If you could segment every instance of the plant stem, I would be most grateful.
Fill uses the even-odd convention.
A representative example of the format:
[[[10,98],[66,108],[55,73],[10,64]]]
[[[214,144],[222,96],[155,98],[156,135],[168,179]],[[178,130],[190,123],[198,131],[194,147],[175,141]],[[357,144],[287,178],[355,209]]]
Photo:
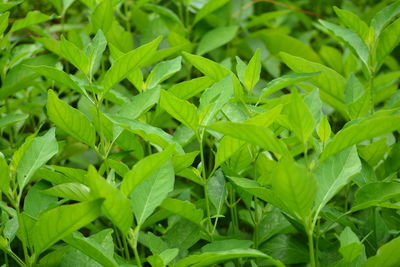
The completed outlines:
[[[372,115],[374,112],[374,94],[373,90],[374,86],[374,81],[375,71],[373,70],[370,71],[369,83],[368,90],[369,88],[370,98],[370,114]]]
[[[140,256],[137,249],[137,244],[140,227],[141,226],[137,226],[133,231],[132,228],[129,231],[128,238],[128,242],[132,249],[133,249],[135,258],[137,265],[137,266],[142,267],[142,262],[141,264]]]
[[[309,257],[310,257],[310,263],[311,267],[316,267],[315,254],[314,250],[314,246],[313,227],[308,231],[307,236],[308,234]]]

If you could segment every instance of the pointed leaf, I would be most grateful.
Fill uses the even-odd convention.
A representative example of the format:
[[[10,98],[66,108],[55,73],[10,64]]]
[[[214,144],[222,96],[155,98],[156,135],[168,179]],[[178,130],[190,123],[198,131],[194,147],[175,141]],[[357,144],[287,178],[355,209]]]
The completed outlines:
[[[207,32],[202,38],[199,43],[196,54],[201,55],[205,54],[219,47],[224,45],[232,40],[235,36],[238,29],[238,27],[236,26],[227,26],[225,27],[219,27],[212,29],[213,30]]]
[[[379,248],[375,256],[369,258],[362,266],[365,267],[377,267],[375,266],[384,267],[394,267],[399,265],[400,263],[400,254],[398,253],[398,249],[400,246],[400,237],[397,237]]]
[[[245,70],[244,77],[244,84],[247,89],[247,90],[251,92],[255,85],[256,85],[260,78],[261,67],[260,54],[260,49],[257,49],[247,66]]]
[[[203,220],[203,210],[196,208],[196,206],[192,203],[188,201],[185,201],[177,199],[169,198],[167,198],[162,202],[161,207],[164,209],[175,214],[180,215],[180,216],[189,220],[199,225],[201,225],[201,221]]]
[[[206,185],[206,189],[208,193],[208,196],[210,201],[214,206],[218,215],[221,214],[222,209],[225,202],[226,193],[225,178],[223,173],[221,170],[217,170],[212,177],[209,178]]]
[[[47,21],[52,19],[52,17],[35,10],[36,11],[31,11],[27,14],[25,18],[15,21],[12,25],[12,27],[9,32],[11,33],[27,27],[32,25]]]

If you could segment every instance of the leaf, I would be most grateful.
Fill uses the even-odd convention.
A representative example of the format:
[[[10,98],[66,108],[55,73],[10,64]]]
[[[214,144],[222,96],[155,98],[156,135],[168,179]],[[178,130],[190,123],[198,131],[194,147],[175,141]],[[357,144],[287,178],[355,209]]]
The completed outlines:
[[[96,7],[93,12],[91,16],[91,20],[93,27],[94,25],[95,30],[97,30],[101,29],[104,33],[108,33],[112,25],[113,19],[113,7],[111,1],[112,0],[102,0]]]
[[[47,112],[50,120],[58,127],[72,136],[77,139],[87,144],[92,147],[94,147],[96,138],[96,134],[95,130],[93,126],[85,115],[80,111],[70,106],[66,103],[60,100],[52,89],[48,91]]]
[[[138,226],[142,225],[144,222],[163,201],[167,197],[168,193],[172,191],[174,186],[174,172],[173,167],[170,161],[168,161],[154,172],[148,177],[144,180],[134,189],[130,195],[132,206],[136,219]]]
[[[160,94],[160,87],[156,88],[150,89],[144,92],[139,94],[132,97],[129,102],[128,102],[123,105],[118,113],[120,116],[131,119],[131,120],[136,119],[149,110],[153,106],[159,102]]]
[[[261,67],[260,54],[260,49],[258,48],[251,59],[247,66],[245,70],[244,77],[244,84],[248,91],[251,92],[259,80],[260,78]]]
[[[225,5],[228,1],[229,0],[211,0],[207,2],[197,13],[194,20],[193,25],[195,24],[211,13]]]
[[[296,91],[291,94],[291,102],[287,105],[288,119],[290,123],[291,128],[300,140],[301,142],[306,143],[311,135],[314,129],[315,122],[311,112],[308,107],[304,102],[300,95]]]
[[[102,202],[102,208],[107,217],[118,227],[123,234],[127,234],[127,233],[133,222],[133,217],[130,202],[122,192],[99,175],[94,167],[90,164],[88,171],[87,177],[87,181],[88,185],[91,190],[91,194],[96,198],[103,198],[105,202]]]
[[[58,146],[57,141],[55,137],[55,129],[51,128],[44,136],[34,138],[21,157],[16,170],[18,183],[21,191],[29,181],[36,171],[44,164],[56,154],[58,153]]]
[[[400,18],[396,20],[386,28],[383,30],[380,36],[377,41],[375,48],[375,53],[377,68],[379,68],[381,64],[382,64],[384,60],[400,42]]]
[[[375,182],[373,183],[369,183],[362,187],[356,192],[354,205],[351,210],[352,212],[363,209],[373,206],[377,206],[382,203],[390,199],[400,196],[400,183],[394,182]]]
[[[30,69],[37,73],[53,80],[67,87],[72,89],[81,94],[85,94],[84,90],[66,73],[65,72],[54,67],[41,65],[43,66],[29,66]]]
[[[37,256],[47,249],[55,243],[67,236],[71,233],[85,226],[97,218],[100,214],[100,207],[103,200],[94,200],[75,204],[65,205],[46,211],[40,215],[35,225],[32,233],[35,252]]]
[[[276,260],[265,254],[257,250],[248,248],[249,249],[232,249],[223,251],[207,252],[197,255],[192,255],[178,261],[173,267],[181,267],[190,266],[195,267],[210,266],[214,264],[222,262],[226,262],[232,259],[241,258],[247,258],[251,257],[262,258],[275,265],[275,266],[284,267],[284,266],[280,261]]]
[[[356,33],[350,30],[332,23],[323,20],[319,20],[320,23],[332,33],[336,36],[352,49],[353,53],[354,53],[359,56],[359,57],[365,65],[366,66],[370,66],[368,65],[369,55],[369,50],[367,46]]]
[[[8,25],[9,14],[11,13],[8,12],[6,12],[0,15],[0,36],[2,36]]]
[[[357,257],[361,254],[364,248],[363,244],[360,242],[356,234],[352,231],[350,227],[346,227],[341,233],[339,237],[340,242],[340,246],[339,251],[342,255],[344,259],[344,261],[350,263]]]
[[[10,170],[6,160],[4,157],[4,156],[0,151],[0,191],[3,193],[8,194],[8,193],[10,186]]]
[[[98,30],[96,34],[91,43],[88,44],[85,48],[85,54],[86,54],[89,61],[89,77],[91,78],[100,64],[101,58],[105,50],[107,45],[107,41],[102,31]],[[102,2],[106,2],[108,1],[104,1]]]
[[[357,149],[353,146],[329,158],[325,161],[319,166],[315,169],[314,174],[317,179],[318,188],[316,194],[315,206],[317,207],[317,210],[321,210],[343,187],[349,183],[354,176],[361,171],[361,163],[357,153]]]
[[[210,177],[207,181],[206,188],[210,202],[213,204],[216,209],[216,213],[217,215],[221,214],[222,209],[225,202],[226,194],[225,178],[223,173],[221,170],[217,170],[212,177]]]
[[[136,68],[140,68],[146,66],[148,63],[156,53],[156,50],[162,39],[162,37],[159,37],[148,43],[137,48],[122,56],[117,59],[107,71],[101,80],[101,84],[104,88],[105,93],[112,87],[126,77],[131,72]]]
[[[272,183],[272,190],[276,193],[292,215],[296,217],[305,224],[307,218],[311,215],[311,211],[317,192],[317,185],[314,177],[308,172],[306,168],[284,157],[278,164]]]
[[[28,13],[25,18],[21,19],[18,20],[13,23],[11,28],[9,32],[11,33],[27,27],[36,24],[44,22],[52,19],[52,17],[42,13],[36,10],[28,12]]]
[[[125,195],[129,195],[140,183],[154,173],[159,169],[170,159],[174,152],[174,146],[172,146],[161,152],[150,155],[142,159],[135,164],[131,170],[126,173],[122,181],[121,186],[121,190]]]
[[[64,241],[73,247],[79,250],[99,263],[106,267],[115,267],[119,266],[117,262],[113,259],[114,250],[106,250],[101,244],[105,242],[112,244],[113,248],[113,242],[112,235],[113,230],[109,229],[105,229],[87,238],[86,238],[79,232],[75,232],[63,238],[63,242]],[[96,240],[100,240],[102,241],[101,243]]]
[[[317,133],[321,141],[324,143],[328,140],[331,135],[332,134],[331,129],[327,116],[323,115],[320,122],[318,126]]]
[[[398,253],[398,249],[400,246],[400,237],[398,237],[393,239],[379,248],[375,256],[368,258],[368,260],[361,266],[366,267],[377,267],[375,266],[384,267],[394,267],[399,265],[400,263],[400,254]]]
[[[243,123],[227,122],[220,121],[210,125],[207,128],[214,131],[220,132],[226,135],[231,136],[238,139],[249,142],[253,144],[258,145],[267,150],[283,155],[290,157],[290,153],[284,143],[276,137],[274,133],[268,128],[252,124],[247,123]]]
[[[201,77],[197,78],[187,81],[185,81],[172,85],[168,90],[168,92],[172,94],[181,99],[185,99],[185,100],[197,95],[203,91],[207,88],[211,86],[214,82],[213,80],[206,76]]]
[[[155,66],[154,66],[149,75],[147,78],[146,85],[149,90],[162,82],[166,80],[181,69],[181,56],[180,56],[168,61],[164,61],[159,63]]]
[[[296,73],[284,75],[275,79],[274,79],[267,84],[265,88],[262,89],[262,92],[260,98],[262,98],[272,94],[281,89],[286,88],[292,85],[309,79],[314,76],[319,74],[319,72],[314,72],[316,73]]]
[[[396,1],[389,5],[388,5],[384,8],[375,14],[371,21],[371,26],[374,28],[375,32],[375,38],[378,39],[378,38],[381,33],[381,32],[393,19],[395,17],[400,13],[400,3]]]
[[[48,189],[43,191],[44,194],[46,194],[66,199],[78,201],[85,201],[90,199],[90,189],[86,186],[79,183],[61,183],[63,184],[56,185]]]
[[[215,162],[214,169],[216,169],[224,162],[233,156],[246,142],[230,136],[224,136],[221,140],[218,147],[217,152],[215,156]]]
[[[335,71],[323,65],[306,60],[302,58],[293,56],[289,54],[283,53],[279,53],[284,63],[290,67],[294,71],[299,73],[303,72],[320,72],[320,74],[312,77],[308,79],[320,89],[320,93],[321,99],[339,111],[342,115],[347,116],[346,107],[343,102],[344,94],[345,81],[344,77]]]
[[[345,89],[345,102],[348,107],[348,113],[351,118],[357,118],[365,115],[370,107],[370,102],[371,100],[364,87],[364,86],[357,78],[354,74],[351,74],[346,84]]]
[[[90,63],[89,59],[85,53],[73,43],[69,41],[62,36],[60,45],[62,56],[66,59],[80,71],[87,76],[88,76],[89,73]]]
[[[161,203],[161,208],[178,215],[195,223],[199,225],[201,225],[201,221],[203,220],[203,210],[196,208],[196,206],[192,203],[188,201],[184,201],[179,199],[167,198]]]
[[[198,126],[199,119],[197,115],[197,110],[196,106],[185,100],[180,99],[171,94],[166,91],[162,90],[160,97],[160,104],[161,108],[165,109],[170,115],[182,123],[190,128],[194,131],[196,131]]]
[[[0,118],[0,129],[4,128],[10,125],[16,124],[16,123],[27,119],[30,116],[27,114],[10,114]]]
[[[200,41],[197,48],[196,54],[201,55],[205,54],[213,50],[226,44],[232,40],[235,36],[237,32],[238,28],[237,26],[228,26],[224,27],[218,27],[213,29],[205,34]]]
[[[320,157],[321,161],[325,160],[331,156],[347,148],[364,140],[371,139],[391,132],[399,128],[400,118],[400,114],[394,115],[388,115],[374,116],[361,121],[362,122],[356,122],[338,132],[332,140],[326,147],[322,153]],[[376,127],[377,124],[380,127]]]
[[[355,14],[350,11],[342,9],[336,7],[332,7],[337,15],[343,24],[348,28],[354,32],[358,34],[358,35],[364,42],[368,43],[368,39],[370,30],[368,25],[360,18]]]

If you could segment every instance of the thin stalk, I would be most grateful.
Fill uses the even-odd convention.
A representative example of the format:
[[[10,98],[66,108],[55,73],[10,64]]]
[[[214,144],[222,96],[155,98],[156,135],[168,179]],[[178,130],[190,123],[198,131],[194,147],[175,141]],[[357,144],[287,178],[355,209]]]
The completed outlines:
[[[370,72],[369,83],[369,87],[368,85],[370,96],[370,114],[372,115],[374,112],[374,91],[373,93],[374,83],[375,73],[373,70]]]
[[[130,260],[131,257],[130,256],[129,250],[126,238],[124,236],[122,239],[124,251],[125,256],[127,260]]]
[[[19,264],[19,266],[24,267],[28,266],[12,251],[8,249],[4,249],[4,250],[13,260]],[[7,264],[6,266],[8,266]]]
[[[142,267],[142,262],[141,264],[140,256],[137,249],[137,244],[140,227],[141,226],[137,226],[133,231],[132,227],[129,231],[128,237],[127,240],[132,249],[133,249],[135,258],[137,265],[137,266]]]
[[[259,221],[259,216],[260,218],[258,211],[257,201],[257,197],[254,197],[255,214],[254,217],[254,233],[253,237],[254,247],[256,249],[258,249],[259,241],[258,231]]]
[[[313,228],[315,227],[312,227],[307,233],[308,239],[309,255],[310,259],[310,263],[311,267],[316,267],[315,253],[314,250],[314,245]]]

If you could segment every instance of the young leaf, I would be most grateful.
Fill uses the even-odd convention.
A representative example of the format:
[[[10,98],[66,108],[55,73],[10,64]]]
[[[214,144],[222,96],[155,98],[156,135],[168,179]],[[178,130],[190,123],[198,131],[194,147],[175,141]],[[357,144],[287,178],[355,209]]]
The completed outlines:
[[[89,59],[85,53],[73,43],[69,41],[62,36],[60,45],[62,56],[65,58],[73,65],[84,74],[87,76],[89,73],[90,63]]]
[[[289,152],[285,144],[279,139],[275,135],[271,130],[265,127],[260,126],[252,124],[246,123],[223,122],[221,121],[207,126],[208,129],[223,133],[223,134],[252,143],[253,144],[258,145],[267,150],[289,157],[291,157]]]
[[[36,10],[32,11],[30,11],[26,16],[25,18],[15,21],[12,25],[12,27],[9,32],[11,33],[27,27],[32,25],[47,21],[52,19],[52,17],[42,13]]]
[[[51,128],[44,136],[34,138],[23,154],[19,161],[17,169],[16,168],[18,183],[21,191],[29,181],[35,172],[37,170],[50,159],[58,152],[58,145],[57,141],[55,137],[55,129]]]
[[[142,225],[144,222],[163,201],[167,197],[168,193],[172,191],[174,186],[174,172],[173,167],[170,161],[168,161],[154,172],[148,177],[144,180],[134,189],[130,195],[132,206],[136,219],[138,225]]]
[[[388,115],[374,116],[357,123],[354,123],[338,132],[330,143],[326,147],[322,153],[320,157],[321,161],[322,161],[352,145],[356,144],[364,140],[371,139],[391,132],[399,128],[400,118],[400,114],[394,115]],[[375,126],[379,125],[379,127]]]
[[[356,192],[355,199],[355,203],[351,210],[353,212],[358,210],[367,208],[373,206],[379,206],[379,204],[383,203],[388,200],[396,197],[400,196],[400,183],[394,182],[376,182],[374,183],[370,183],[362,187]]]
[[[161,88],[157,87],[152,89],[147,90],[144,92],[139,94],[132,97],[131,100],[123,105],[118,113],[120,116],[131,119],[131,120],[136,119],[146,112],[154,105],[159,102],[160,94],[160,89]]]
[[[323,115],[320,122],[318,126],[317,133],[321,141],[324,143],[328,140],[331,135],[331,129],[327,116]]]
[[[110,0],[102,0],[96,7],[93,12],[91,17],[91,21],[95,29],[96,30],[97,30],[101,29],[104,33],[108,33],[112,25],[113,19],[113,7],[111,2],[113,2]]]
[[[197,95],[203,91],[207,88],[211,86],[214,82],[213,80],[206,76],[201,77],[197,78],[191,80],[178,83],[169,88],[168,91],[170,93],[181,99],[185,100]]]
[[[153,154],[144,158],[137,162],[131,170],[126,173],[122,181],[121,186],[121,190],[125,195],[129,195],[143,180],[147,178],[155,172],[169,160],[174,152],[174,146],[172,146],[161,152]]]
[[[46,194],[70,200],[81,201],[86,201],[90,199],[90,189],[86,186],[82,184],[78,183],[61,183],[63,184],[56,185],[48,189],[43,191],[44,194]]]
[[[244,77],[244,84],[248,91],[251,92],[255,85],[256,85],[260,78],[261,67],[260,54],[260,49],[257,49],[255,53],[248,64],[245,70]]]
[[[59,99],[53,90],[48,90],[47,112],[50,120],[58,127],[72,136],[77,139],[87,144],[93,148],[95,144],[96,135],[95,130],[93,126],[85,115],[80,111],[70,106],[66,103]]]
[[[372,19],[371,22],[371,27],[373,27],[375,31],[375,38],[379,39],[378,38],[381,33],[381,32],[393,19],[395,17],[400,13],[400,2],[396,1],[389,5],[388,5],[384,8],[378,12],[376,14]]]
[[[88,44],[84,51],[89,61],[89,76],[91,79],[93,75],[98,68],[100,64],[101,58],[104,51],[106,49],[107,41],[102,31],[98,30],[96,34],[91,43]],[[105,2],[107,1],[102,1]]]
[[[196,54],[201,55],[205,54],[231,41],[235,36],[238,29],[238,27],[236,26],[228,26],[224,27],[218,27],[212,30],[207,32],[202,38],[199,43]]]
[[[111,67],[104,75],[101,81],[101,84],[104,88],[105,92],[109,90],[113,86],[119,82],[123,79],[132,71],[136,68],[140,68],[146,66],[148,63],[156,53],[156,50],[162,39],[162,36],[152,41],[135,49],[124,55],[120,57],[113,63]]]
[[[3,193],[8,194],[9,189],[10,185],[10,170],[6,160],[4,157],[4,156],[0,151],[0,191]]]
[[[311,214],[311,209],[315,200],[317,189],[317,185],[314,176],[310,175],[306,168],[284,157],[279,163],[272,182],[272,190],[278,195],[281,200],[289,210],[292,215],[301,220],[301,222],[305,223],[307,219]]]
[[[362,266],[363,267],[374,267],[378,266],[381,267],[391,267],[398,266],[400,263],[400,254],[398,253],[398,249],[400,246],[400,237],[396,237],[398,238],[393,239],[379,248],[375,256],[369,258]]]
[[[181,69],[181,56],[180,56],[168,61],[164,61],[157,64],[151,71],[147,79],[146,83],[147,89],[150,89],[154,87],[162,82],[166,80]]]
[[[196,131],[198,126],[199,120],[197,113],[197,109],[194,105],[187,101],[178,98],[168,92],[163,90],[160,96],[160,106],[164,109],[173,117],[182,123],[190,128],[194,131]]]
[[[334,10],[337,15],[343,24],[351,30],[358,34],[358,35],[364,42],[368,43],[368,38],[370,30],[368,25],[359,17],[355,14],[350,11],[333,7]]]
[[[228,1],[229,0],[210,0],[198,11],[195,17],[193,24],[195,24],[205,17],[209,14],[220,8],[225,5]]]
[[[32,232],[35,251],[36,255],[39,255],[53,244],[67,236],[71,233],[85,226],[97,218],[100,214],[100,207],[103,200],[94,200],[75,204],[65,205],[46,211],[40,215],[36,223]]]
[[[201,225],[201,221],[203,220],[203,210],[196,208],[196,206],[192,203],[188,201],[184,201],[177,199],[170,198],[166,198],[162,203],[160,207],[168,211],[181,216],[184,218],[189,220],[199,225]]]
[[[380,36],[377,41],[375,48],[375,54],[377,66],[378,69],[384,60],[400,42],[400,18],[399,18],[383,30]]]
[[[340,242],[340,246],[339,251],[342,255],[345,262],[350,263],[363,252],[364,248],[363,244],[361,243],[356,234],[352,231],[350,227],[346,227],[342,232],[339,237]]]
[[[63,242],[64,241],[73,247],[79,250],[91,258],[95,260],[103,266],[110,267],[115,267],[119,266],[113,257],[114,252],[113,247],[108,245],[106,249],[102,244],[105,242],[112,244],[113,240],[111,235],[113,231],[112,229],[105,229],[87,238],[82,235],[79,231],[75,232],[63,238]]]
[[[314,129],[315,122],[313,117],[308,107],[304,102],[301,96],[297,92],[293,92],[291,98],[291,102],[287,106],[288,118],[290,122],[291,128],[300,140],[302,143],[306,143],[311,135]]]
[[[222,208],[225,202],[226,193],[225,178],[223,173],[221,170],[217,170],[212,177],[209,178],[206,185],[206,189],[208,193],[208,196],[210,201],[214,206],[218,215],[221,214]]]
[[[315,169],[314,174],[317,179],[318,188],[317,190],[315,204],[318,210],[322,209],[334,195],[336,195],[343,187],[349,183],[356,173],[357,174],[361,169],[361,163],[357,153],[357,149],[353,146],[329,158],[319,166]]]
[[[234,155],[246,142],[230,136],[224,136],[221,140],[219,144],[217,152],[215,156],[215,162],[214,169],[218,168],[220,165]]]
[[[96,198],[103,198],[102,208],[108,218],[120,229],[123,234],[127,233],[133,221],[132,208],[131,210],[130,202],[123,193],[114,186],[108,182],[102,177],[98,174],[96,170],[93,166],[89,166],[87,177],[88,181],[87,182],[91,190],[91,194]]]

